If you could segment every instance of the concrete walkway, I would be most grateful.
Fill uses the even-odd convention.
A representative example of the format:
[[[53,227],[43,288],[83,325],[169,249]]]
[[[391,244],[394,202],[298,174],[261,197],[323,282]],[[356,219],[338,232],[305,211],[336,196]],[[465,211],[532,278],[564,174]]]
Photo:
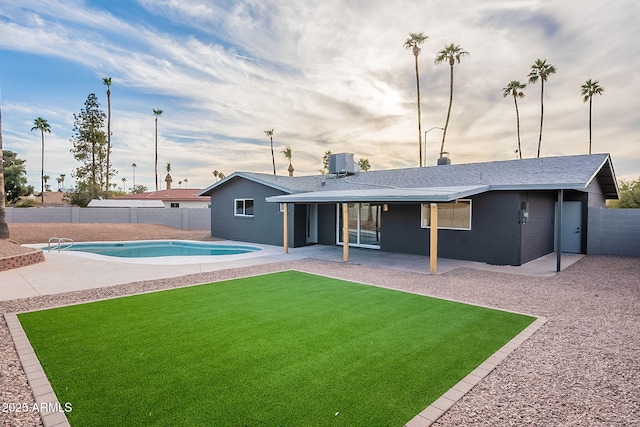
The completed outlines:
[[[0,272],[0,300],[7,300],[96,288],[146,280],[152,280],[205,272],[279,262],[292,261],[305,258],[313,258],[338,262],[342,262],[342,247],[317,245],[291,249],[288,254],[284,254],[282,247],[250,244],[262,247],[262,251],[241,255],[229,255],[213,257],[170,257],[173,259],[127,259],[74,252],[58,253],[45,251],[45,262],[17,269]],[[429,257],[391,253],[368,249],[351,248],[349,263],[374,267],[380,267],[429,274]],[[507,266],[494,266],[477,262],[443,259],[438,259],[438,275],[463,267],[505,273],[544,277],[553,276],[556,271],[556,254],[550,254],[519,267]],[[571,254],[562,254],[562,269],[581,259],[583,255]],[[239,242],[218,242],[220,243],[237,244]]]

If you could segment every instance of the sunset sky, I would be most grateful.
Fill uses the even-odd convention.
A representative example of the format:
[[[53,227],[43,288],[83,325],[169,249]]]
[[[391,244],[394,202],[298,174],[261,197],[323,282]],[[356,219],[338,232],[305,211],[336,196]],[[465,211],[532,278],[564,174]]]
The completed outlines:
[[[634,179],[640,176],[640,26],[640,4],[635,0],[599,1],[414,0],[238,1],[121,0],[105,1],[55,0],[3,0],[0,9],[0,83],[4,148],[27,160],[29,185],[40,186],[40,134],[31,130],[35,117],[47,118],[53,133],[46,135],[45,173],[53,178],[66,173],[65,186],[74,186],[72,172],[78,165],[70,153],[74,118],[90,93],[95,93],[106,113],[107,103],[102,77],[112,77],[112,164],[119,172],[115,180],[120,187],[123,176],[132,185],[132,163],[137,163],[136,182],[154,188],[154,109],[164,110],[159,119],[159,171],[170,161],[174,183],[188,178],[189,187],[203,188],[213,182],[213,169],[228,175],[235,171],[271,172],[271,157],[266,130],[273,128],[278,174],[286,174],[288,164],[280,151],[290,144],[297,176],[318,173],[324,151],[349,152],[369,160],[373,169],[418,167],[418,141],[414,55],[402,46],[411,31],[428,34],[419,57],[423,130],[444,126],[449,98],[449,66],[433,64],[437,52],[451,42],[471,53],[454,67],[454,101],[445,147],[455,164],[516,158],[517,143],[514,99],[502,97],[502,89],[513,79],[524,83],[535,59],[545,59],[558,69],[545,84],[542,156],[588,153],[588,103],[584,103],[579,88],[588,79],[598,80],[605,92],[593,100],[593,153],[610,152],[618,178]],[[536,156],[540,116],[540,82],[525,88],[526,97],[519,101],[524,158]],[[427,133],[427,163],[434,165],[443,133],[437,128]]]

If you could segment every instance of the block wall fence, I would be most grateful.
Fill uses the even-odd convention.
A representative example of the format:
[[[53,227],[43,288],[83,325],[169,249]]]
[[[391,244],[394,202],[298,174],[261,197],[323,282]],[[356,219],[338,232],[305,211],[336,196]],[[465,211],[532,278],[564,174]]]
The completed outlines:
[[[6,223],[104,223],[157,224],[185,230],[211,230],[211,218],[210,209],[182,208],[91,208],[69,207],[34,208],[16,208],[8,207],[6,211]]]
[[[594,255],[611,255],[640,257],[640,209],[622,209],[588,208],[587,253]]]

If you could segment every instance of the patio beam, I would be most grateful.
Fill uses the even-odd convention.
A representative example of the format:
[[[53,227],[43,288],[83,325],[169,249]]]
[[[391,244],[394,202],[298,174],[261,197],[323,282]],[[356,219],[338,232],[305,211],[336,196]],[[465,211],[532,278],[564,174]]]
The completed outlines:
[[[429,254],[430,262],[430,274],[436,274],[437,270],[437,259],[438,237],[438,207],[437,203],[430,203],[430,250]]]
[[[289,246],[288,241],[288,203],[283,203],[283,241],[284,253],[288,253]]]
[[[349,255],[349,235],[348,212],[348,203],[342,203],[342,207],[343,229],[342,231],[343,235],[343,261],[348,263]]]

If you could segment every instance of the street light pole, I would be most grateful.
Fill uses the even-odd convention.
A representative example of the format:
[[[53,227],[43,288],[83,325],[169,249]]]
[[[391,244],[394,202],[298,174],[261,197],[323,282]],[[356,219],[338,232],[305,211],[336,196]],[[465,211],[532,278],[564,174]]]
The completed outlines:
[[[440,127],[432,127],[424,132],[424,166],[427,166],[427,147],[426,136],[428,132],[435,129],[439,129],[444,131],[444,128]]]

